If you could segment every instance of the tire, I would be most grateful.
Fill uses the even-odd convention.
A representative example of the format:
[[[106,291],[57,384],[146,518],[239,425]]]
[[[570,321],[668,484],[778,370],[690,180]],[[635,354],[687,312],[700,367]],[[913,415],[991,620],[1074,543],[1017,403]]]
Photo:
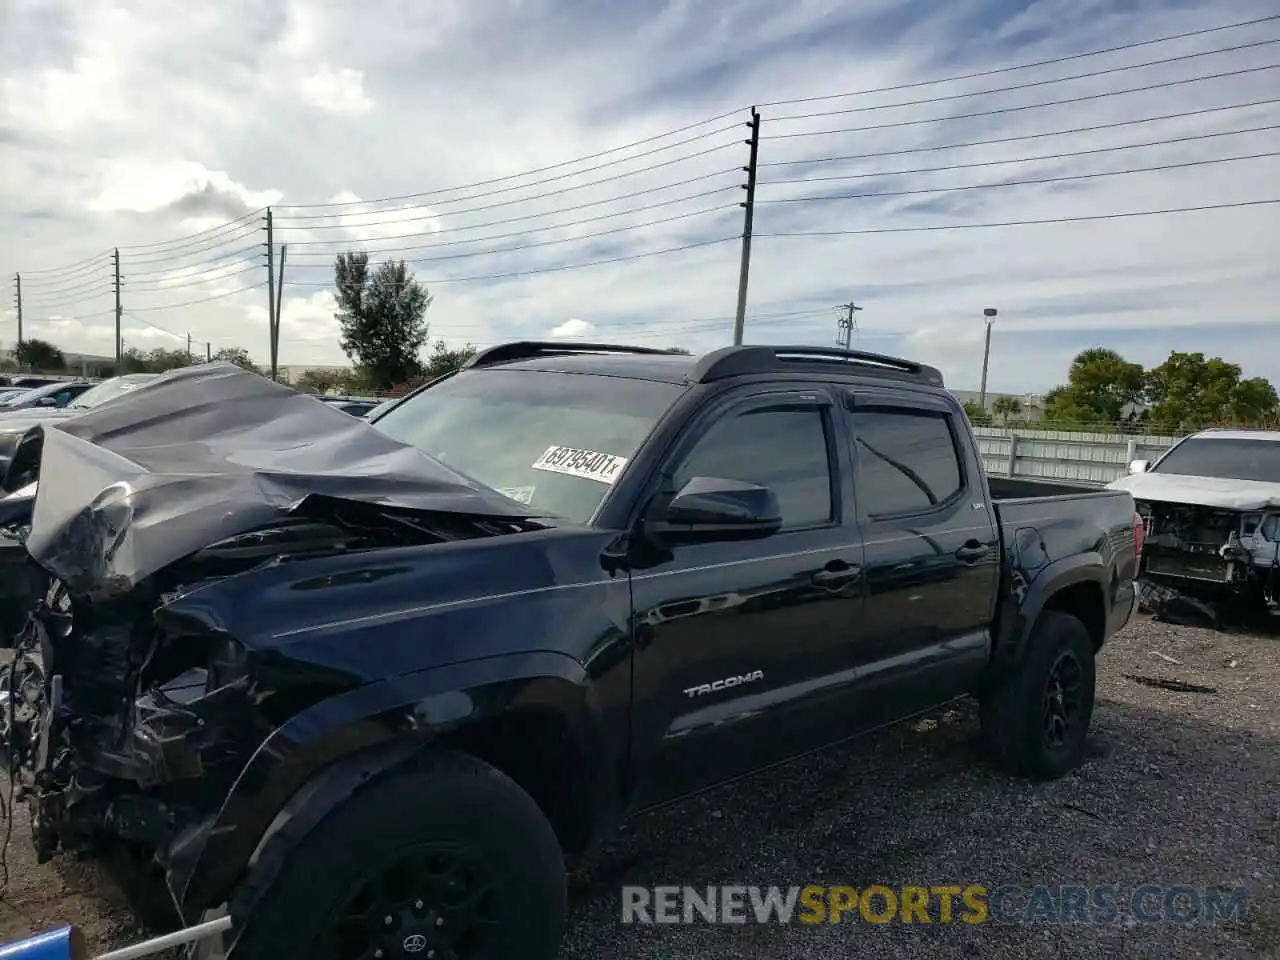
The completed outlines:
[[[980,701],[980,719],[983,743],[997,766],[1010,773],[1036,780],[1055,780],[1082,764],[1095,698],[1096,671],[1093,641],[1083,623],[1073,616],[1055,611],[1042,612],[1022,662]],[[1051,706],[1051,684],[1055,678],[1069,681],[1056,689],[1065,695]],[[1061,721],[1050,728],[1050,713],[1058,713]]]
[[[552,827],[534,801],[516,783],[495,768],[465,755],[438,753],[414,761],[410,769],[394,771],[369,783],[326,817],[284,857],[280,872],[264,891],[256,890],[253,872],[237,890],[232,906],[232,916],[244,917],[244,929],[230,953],[232,960],[314,960],[380,956],[468,960],[552,960],[558,952],[566,913],[566,876],[564,859]],[[466,877],[472,867],[486,877],[492,892],[471,904],[487,921],[478,933],[468,934],[466,911],[448,910],[448,900],[463,904],[472,894],[449,893],[446,877]],[[392,890],[375,902],[359,891],[372,881]],[[364,920],[343,922],[343,917],[364,910]],[[469,863],[451,875],[447,865]]]

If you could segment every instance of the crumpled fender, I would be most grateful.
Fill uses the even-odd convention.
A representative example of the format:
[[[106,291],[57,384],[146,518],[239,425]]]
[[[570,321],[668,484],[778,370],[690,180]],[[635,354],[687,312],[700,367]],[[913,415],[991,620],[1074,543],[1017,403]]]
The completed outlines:
[[[616,804],[616,785],[610,778],[609,746],[599,701],[583,666],[569,656],[551,652],[530,652],[464,662],[373,683],[316,703],[281,726],[257,748],[214,817],[193,834],[180,839],[169,849],[167,883],[177,906],[188,919],[198,919],[201,911],[225,903],[255,854],[292,817],[313,824],[348,797],[356,785],[368,776],[389,769],[449,731],[514,710],[554,710],[566,723],[573,748],[589,767],[590,810],[612,810]]]

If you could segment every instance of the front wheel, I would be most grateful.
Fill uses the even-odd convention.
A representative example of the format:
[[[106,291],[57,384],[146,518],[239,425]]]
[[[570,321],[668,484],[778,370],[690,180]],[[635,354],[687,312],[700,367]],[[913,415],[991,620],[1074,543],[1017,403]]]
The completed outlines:
[[[981,700],[980,716],[984,744],[998,766],[1014,774],[1040,780],[1058,779],[1081,764],[1094,705],[1096,677],[1094,646],[1086,628],[1078,618],[1056,611],[1042,613],[1021,663]]]
[[[234,960],[551,960],[558,952],[566,909],[565,863],[552,827],[529,795],[501,772],[473,758],[453,753],[428,756],[407,771],[392,773],[366,786],[333,812],[285,856],[282,869],[259,900],[247,908],[243,932],[230,954]],[[252,874],[244,889],[253,889]]]

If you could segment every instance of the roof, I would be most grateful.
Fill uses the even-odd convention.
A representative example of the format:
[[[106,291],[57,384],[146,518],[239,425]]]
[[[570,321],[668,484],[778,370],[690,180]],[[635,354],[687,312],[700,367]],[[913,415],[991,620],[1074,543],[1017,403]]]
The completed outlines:
[[[860,351],[802,345],[739,345],[723,347],[698,357],[645,347],[574,342],[519,341],[484,349],[469,359],[462,369],[510,369],[605,376],[687,385],[708,383],[746,375],[794,373],[886,378],[944,388],[943,376],[937,368],[900,358]]]
[[[517,370],[528,370],[609,376],[681,384],[685,383],[685,376],[697,362],[697,357],[679,354],[666,355],[648,354],[585,354],[555,355],[504,363],[486,369]]]
[[[1193,438],[1202,439],[1257,440],[1280,442],[1280,430],[1253,429],[1211,428],[1192,435]]]

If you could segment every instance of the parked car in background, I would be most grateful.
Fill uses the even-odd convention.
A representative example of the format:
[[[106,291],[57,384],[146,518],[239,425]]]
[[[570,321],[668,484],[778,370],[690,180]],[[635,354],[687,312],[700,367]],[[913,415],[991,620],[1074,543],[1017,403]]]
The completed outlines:
[[[360,418],[366,417],[381,404],[377,399],[369,398],[341,397],[319,395],[318,399],[339,409],[352,416]]]
[[[12,407],[0,407],[0,480],[4,479],[10,461],[23,435],[35,425],[52,422],[75,416],[125,394],[156,378],[158,374],[141,373],[120,376],[92,385],[85,384],[86,388],[63,406],[25,404]],[[45,387],[38,390],[48,390],[52,387]]]
[[[402,399],[401,397],[393,397],[381,401],[373,408],[363,415],[366,420],[373,422]]]
[[[2,406],[10,400],[14,399],[20,395],[27,392],[29,388],[21,387],[16,388],[6,388],[0,389],[0,406]]]
[[[74,399],[94,386],[90,381],[71,381],[69,382],[56,382],[37,387],[9,400],[1,410],[6,412],[16,409],[39,408],[64,408]]]
[[[1206,601],[1226,598],[1264,604],[1271,612],[1280,614],[1280,430],[1208,429],[1182,439],[1153,462],[1138,460],[1130,464],[1130,475],[1111,482],[1110,488],[1130,492],[1147,527],[1142,577]]]
[[[5,377],[0,377],[0,385],[25,388],[27,389],[66,381],[68,378],[49,377],[36,375],[29,375],[16,374]]]

